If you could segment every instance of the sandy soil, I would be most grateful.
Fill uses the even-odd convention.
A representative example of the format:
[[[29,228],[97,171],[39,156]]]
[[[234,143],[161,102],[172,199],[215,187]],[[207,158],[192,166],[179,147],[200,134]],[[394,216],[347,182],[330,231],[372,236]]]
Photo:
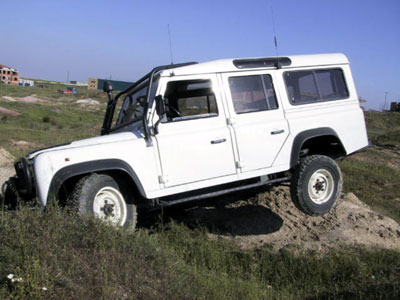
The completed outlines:
[[[36,144],[31,142],[20,140],[19,141],[12,139],[9,140],[12,142],[12,145],[18,147],[19,149],[26,150],[38,148],[43,147],[43,145]]]
[[[76,101],[77,104],[84,105],[91,105],[95,106],[100,105],[100,102],[96,100],[89,98],[85,99],[81,99]]]
[[[0,149],[0,187],[2,186],[3,182],[4,182],[15,173],[13,167],[13,162],[15,158],[5,150],[1,148]]]
[[[30,96],[20,97],[14,97],[4,96],[3,95],[2,100],[13,102],[17,102],[34,103],[45,104],[49,104],[53,103],[51,101],[39,98],[34,94]]]
[[[241,193],[241,195],[231,195],[229,201],[236,201],[225,206],[206,206],[171,212],[171,217],[178,221],[182,221],[190,226],[196,226],[201,225],[206,226],[209,230],[211,238],[220,238],[234,240],[244,249],[255,248],[269,245],[277,250],[294,245],[305,250],[310,249],[320,251],[344,245],[361,245],[369,247],[382,247],[400,250],[400,225],[393,220],[372,210],[352,193],[343,194],[331,213],[318,217],[311,217],[298,210],[293,204],[290,197],[289,187],[276,187],[268,192]],[[224,198],[217,200],[224,202]]]
[[[21,113],[12,110],[1,107],[0,108],[0,115],[13,116],[19,116],[20,114]]]

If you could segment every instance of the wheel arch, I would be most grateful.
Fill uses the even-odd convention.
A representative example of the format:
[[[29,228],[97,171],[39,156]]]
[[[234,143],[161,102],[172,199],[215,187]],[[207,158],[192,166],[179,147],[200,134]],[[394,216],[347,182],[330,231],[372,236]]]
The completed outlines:
[[[315,147],[314,152],[308,154],[323,154],[333,158],[336,158],[341,156],[345,156],[347,153],[344,146],[335,130],[329,127],[322,127],[299,132],[294,139],[292,146],[291,156],[290,163],[290,169],[296,166],[301,156],[301,150],[306,146]],[[325,146],[329,145],[335,142],[335,149],[330,149]]]
[[[80,163],[65,167],[57,171],[55,175],[54,175],[50,184],[49,192],[47,198],[47,203],[53,199],[57,199],[60,192],[60,188],[66,183],[72,184],[77,181],[85,175],[97,172],[102,173],[113,174],[116,176],[121,177],[132,182],[135,186],[140,196],[145,197],[145,191],[135,171],[124,161],[117,159],[108,159],[104,160],[98,160]]]

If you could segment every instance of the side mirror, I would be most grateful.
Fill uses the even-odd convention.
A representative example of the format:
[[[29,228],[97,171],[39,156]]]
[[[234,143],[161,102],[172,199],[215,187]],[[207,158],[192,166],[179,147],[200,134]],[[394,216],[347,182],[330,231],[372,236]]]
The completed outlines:
[[[155,97],[156,105],[156,111],[159,117],[162,118],[166,113],[165,103],[164,100],[161,95],[159,95]]]
[[[109,93],[113,91],[113,89],[112,85],[109,81],[105,81],[107,82],[104,82],[103,87],[103,91],[107,93]]]

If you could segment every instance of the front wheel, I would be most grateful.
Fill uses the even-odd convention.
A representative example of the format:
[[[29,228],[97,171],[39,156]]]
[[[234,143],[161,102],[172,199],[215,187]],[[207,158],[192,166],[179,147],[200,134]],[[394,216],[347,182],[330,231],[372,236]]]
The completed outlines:
[[[311,155],[301,160],[293,172],[291,182],[291,196],[296,206],[306,213],[313,216],[322,215],[329,212],[335,204],[340,195],[342,187],[342,175],[339,167],[335,161],[329,157],[321,155]]]
[[[68,205],[83,214],[92,214],[99,218],[109,222],[114,225],[132,228],[135,228],[137,220],[137,213],[136,206],[133,201],[133,196],[126,187],[126,185],[119,183],[111,176],[103,174],[92,174],[81,179],[76,185],[74,190],[68,200]]]

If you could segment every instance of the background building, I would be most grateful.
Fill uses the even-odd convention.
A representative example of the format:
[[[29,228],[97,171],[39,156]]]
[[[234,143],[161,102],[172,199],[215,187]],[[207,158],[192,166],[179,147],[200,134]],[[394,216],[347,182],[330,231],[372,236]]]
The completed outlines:
[[[27,86],[32,87],[34,86],[34,82],[33,80],[20,78],[19,81],[19,85],[22,86]]]
[[[113,80],[102,79],[94,78],[89,78],[88,81],[88,89],[93,90],[97,90],[95,89],[102,90],[103,88],[103,86],[104,82],[109,81],[112,85],[114,90],[122,91],[126,89],[134,83],[132,82],[121,81]]]
[[[69,84],[71,84],[79,86],[88,86],[88,83],[84,82],[76,81],[77,80],[73,80],[69,81]]]
[[[391,104],[390,111],[393,112],[400,112],[400,102],[392,102]]]
[[[0,82],[7,84],[14,85],[19,85],[19,73],[16,69],[0,64]]]

